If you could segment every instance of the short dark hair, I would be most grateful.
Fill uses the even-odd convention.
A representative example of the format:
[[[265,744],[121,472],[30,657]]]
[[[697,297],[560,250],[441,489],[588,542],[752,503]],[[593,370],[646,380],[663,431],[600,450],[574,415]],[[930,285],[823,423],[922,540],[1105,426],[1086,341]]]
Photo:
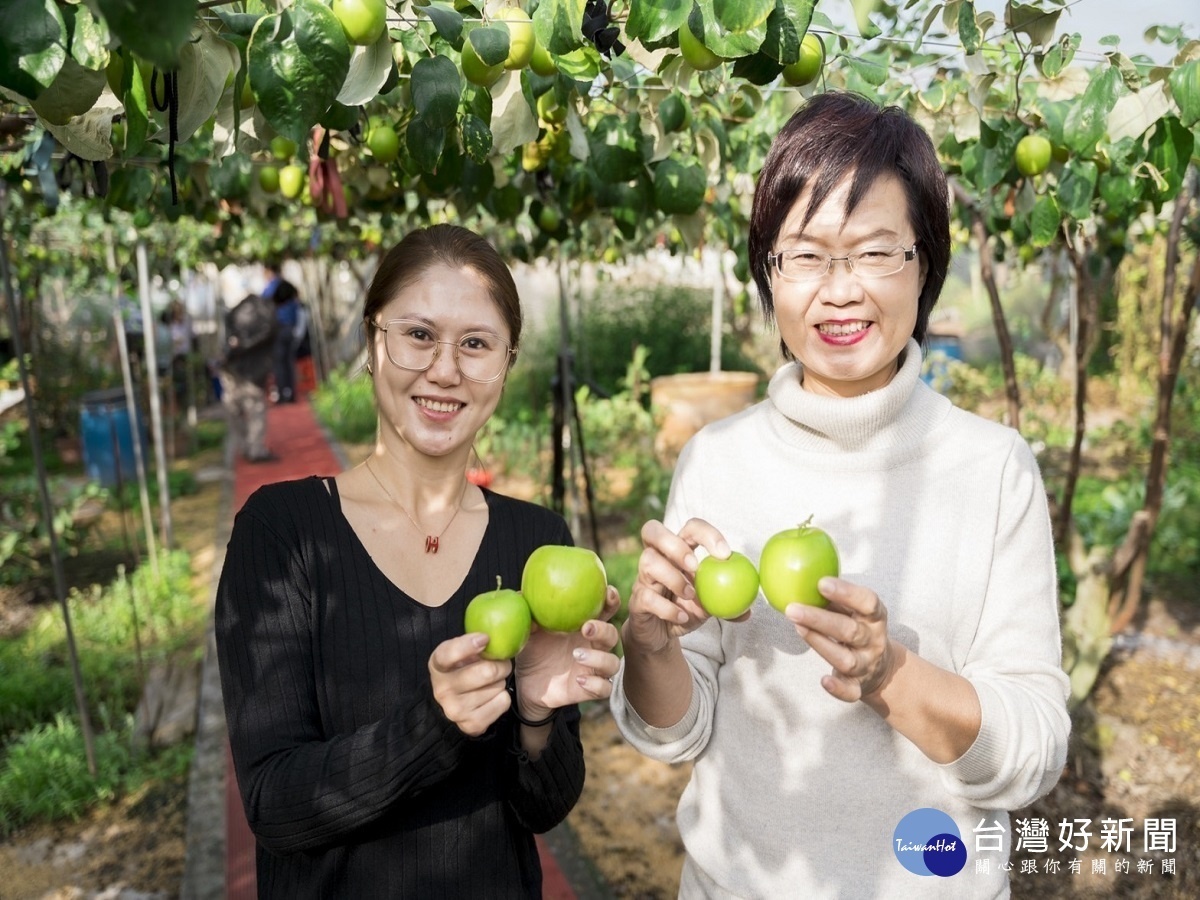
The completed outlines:
[[[893,175],[901,182],[906,196],[908,219],[915,232],[919,257],[926,266],[926,279],[920,295],[913,337],[924,345],[929,318],[946,279],[950,257],[950,201],[946,178],[929,135],[903,110],[896,106],[881,107],[862,95],[833,91],[815,95],[797,110],[774,139],[757,180],[750,222],[748,245],[749,264],[767,321],[774,317],[770,267],[767,258],[792,207],[806,188],[811,190],[803,224],[807,224],[815,212],[847,175],[852,177],[845,213],[849,216],[880,176]]]
[[[449,224],[437,224],[410,232],[383,257],[366,294],[363,315],[369,329],[375,326],[375,315],[403,289],[417,280],[431,267],[440,264],[456,269],[465,267],[473,270],[487,283],[494,301],[509,329],[512,348],[518,348],[522,327],[522,312],[518,293],[509,268],[489,241],[469,229]]]

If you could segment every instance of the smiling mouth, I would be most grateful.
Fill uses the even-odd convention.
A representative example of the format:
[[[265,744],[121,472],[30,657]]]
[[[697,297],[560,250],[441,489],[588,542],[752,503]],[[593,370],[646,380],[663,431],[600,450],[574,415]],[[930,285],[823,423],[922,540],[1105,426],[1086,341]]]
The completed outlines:
[[[445,413],[457,412],[465,405],[460,402],[449,402],[437,401],[419,397],[414,399],[418,405],[431,411]]]
[[[871,323],[859,320],[861,321],[841,323],[822,323],[817,326],[817,330],[823,334],[837,336],[843,336],[855,334],[869,328]]]

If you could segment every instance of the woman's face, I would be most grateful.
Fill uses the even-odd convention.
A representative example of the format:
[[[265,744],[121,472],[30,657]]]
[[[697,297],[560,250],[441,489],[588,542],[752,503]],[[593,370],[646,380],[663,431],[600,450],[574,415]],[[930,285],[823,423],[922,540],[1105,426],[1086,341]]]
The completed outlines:
[[[507,373],[487,384],[464,378],[455,361],[454,345],[465,335],[479,333],[510,342],[511,334],[485,280],[473,269],[433,265],[391,299],[373,318],[378,326],[397,319],[409,320],[409,326],[393,325],[393,339],[408,332],[422,342],[443,341],[432,365],[422,372],[398,367],[388,358],[386,333],[375,329],[369,350],[381,423],[381,439],[388,440],[388,431],[424,455],[443,456],[461,448],[468,448],[497,405]]]
[[[826,275],[802,282],[786,281],[772,267],[772,286],[775,314],[782,341],[803,366],[803,388],[816,393],[844,397],[857,396],[885,386],[898,370],[898,358],[914,330],[925,269],[919,246],[916,258],[894,274],[882,277],[860,276],[849,271],[846,261],[836,260]],[[849,176],[833,191],[802,230],[801,223],[808,204],[808,191],[800,194],[785,220],[774,247],[775,252],[803,248],[841,258],[872,247],[889,246],[913,247],[916,238],[908,217],[906,196],[900,181],[891,174],[879,177],[848,218],[844,213],[851,181]]]

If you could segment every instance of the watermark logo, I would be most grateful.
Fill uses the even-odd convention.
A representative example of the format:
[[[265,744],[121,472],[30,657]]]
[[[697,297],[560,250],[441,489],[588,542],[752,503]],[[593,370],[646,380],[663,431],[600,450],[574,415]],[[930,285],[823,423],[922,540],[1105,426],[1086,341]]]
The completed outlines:
[[[921,876],[950,877],[960,872],[966,864],[967,850],[956,823],[950,816],[939,810],[931,808],[922,808],[913,811],[904,816],[898,824],[893,835],[893,850],[898,860],[908,871]]]

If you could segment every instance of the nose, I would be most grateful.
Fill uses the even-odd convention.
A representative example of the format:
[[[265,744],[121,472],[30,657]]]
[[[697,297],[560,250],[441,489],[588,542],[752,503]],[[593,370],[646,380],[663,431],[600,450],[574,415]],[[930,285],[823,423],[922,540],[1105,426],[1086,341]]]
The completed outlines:
[[[433,359],[429,367],[425,372],[427,378],[432,382],[439,384],[456,384],[460,379],[460,374],[455,356],[456,346],[452,341],[437,341]]]
[[[853,273],[848,259],[831,259],[830,269],[821,282],[820,296],[823,301],[836,305],[844,305],[854,302],[861,297],[862,288],[860,279]]]

